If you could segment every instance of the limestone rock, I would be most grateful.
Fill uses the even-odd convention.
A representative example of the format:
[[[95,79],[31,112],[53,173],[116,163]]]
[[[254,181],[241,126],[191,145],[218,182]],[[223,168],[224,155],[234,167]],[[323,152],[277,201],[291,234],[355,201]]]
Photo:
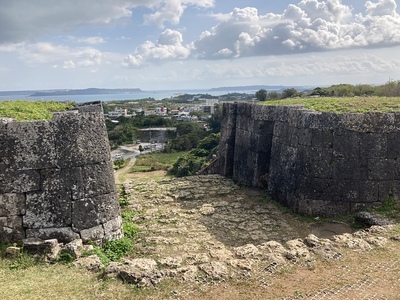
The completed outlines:
[[[61,242],[69,242],[80,238],[80,235],[72,230],[70,227],[65,227],[61,228],[49,228],[31,229],[27,229],[26,232],[27,238],[37,238],[45,240],[46,239],[56,239]]]
[[[288,249],[285,253],[285,257],[290,260],[295,262],[299,260],[303,260],[308,261],[313,259],[312,255],[305,244],[300,240],[302,239],[293,239],[295,240],[290,240],[286,242],[286,245]]]
[[[261,254],[260,250],[255,246],[252,244],[248,244],[243,246],[234,248],[233,250],[235,254],[237,257],[246,259],[251,258],[260,258]]]
[[[73,264],[75,266],[82,267],[90,271],[95,272],[99,272],[104,266],[101,261],[97,255],[92,255],[85,257],[81,257],[74,261]]]
[[[24,251],[30,254],[35,255],[46,255],[46,258],[50,261],[55,261],[61,249],[60,245],[56,239],[45,240],[35,239],[26,239],[24,240],[23,241],[23,247]]]
[[[14,258],[18,257],[21,252],[21,248],[20,247],[12,246],[11,246],[6,248],[6,256],[9,257]]]
[[[158,262],[162,265],[172,268],[178,268],[182,263],[182,257],[166,257],[158,260]]]
[[[267,253],[279,253],[281,254],[285,252],[286,250],[282,245],[281,243],[274,241],[269,241],[259,245],[258,247],[262,252]]]
[[[388,239],[384,237],[379,237],[379,236],[377,237],[369,237],[365,239],[368,243],[373,245],[374,246],[382,248],[383,247],[387,244],[388,240]]]
[[[200,213],[204,215],[211,215],[215,212],[215,208],[210,204],[204,204],[200,209]]]
[[[224,263],[216,261],[212,261],[212,262],[200,265],[199,268],[204,272],[205,272],[208,277],[212,280],[219,280],[228,278],[229,274],[229,271],[227,267]]]
[[[355,219],[365,224],[370,226],[375,225],[383,226],[393,224],[393,221],[385,217],[378,214],[363,211],[356,214]]]
[[[233,260],[229,260],[228,264],[234,267],[238,268],[245,271],[250,271],[252,270],[252,266],[254,261],[253,260],[235,259],[231,259]]]
[[[324,246],[333,244],[332,243],[332,241],[328,239],[325,239],[319,238],[316,236],[312,234],[309,234],[304,240],[304,242],[307,246],[312,248]]]
[[[196,278],[198,274],[198,267],[196,266],[191,265],[189,266],[188,266],[180,268],[177,269],[177,277],[180,281],[189,282],[195,282]]]
[[[125,260],[124,263],[125,263],[119,270],[119,276],[124,282],[132,284],[136,284],[140,286],[149,286],[154,285],[158,283],[162,280],[162,274],[157,268],[157,262],[151,259],[135,259],[133,260]]]
[[[333,241],[334,241],[340,245],[351,249],[367,251],[372,249],[372,246],[364,240],[360,238],[355,237],[351,234],[346,233],[346,234],[339,235],[335,235],[332,237]]]
[[[69,253],[75,258],[79,258],[81,255],[84,249],[82,240],[81,239],[77,239],[73,241],[72,241],[64,246],[63,249],[63,250],[68,252]]]

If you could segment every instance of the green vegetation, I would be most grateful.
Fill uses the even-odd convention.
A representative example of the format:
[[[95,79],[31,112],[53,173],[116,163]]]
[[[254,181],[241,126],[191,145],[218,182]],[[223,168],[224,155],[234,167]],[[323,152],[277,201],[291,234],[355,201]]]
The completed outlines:
[[[128,196],[129,196],[125,189],[126,188],[122,185],[118,185],[117,188],[117,192],[118,190],[119,195],[118,199],[120,207],[123,208],[129,205],[129,201]]]
[[[126,166],[127,164],[130,160],[131,159],[126,159],[120,158],[113,161],[113,169],[116,170],[120,169]]]
[[[178,159],[181,156],[186,155],[187,151],[183,152],[175,152],[167,153],[155,152],[141,155],[136,158],[135,164],[130,170],[130,172],[146,172],[158,170],[163,170],[167,171],[171,169],[173,165]]]
[[[23,121],[42,120],[51,119],[52,113],[57,112],[65,111],[66,109],[74,107],[73,103],[62,102],[52,101],[33,101],[20,100],[16,101],[6,101],[0,102],[0,118],[13,118],[19,121]]]
[[[305,108],[321,112],[348,113],[382,112],[391,112],[400,111],[400,97],[364,97],[340,98],[323,97],[319,98],[298,98],[287,100],[264,101],[262,104],[269,105],[303,105]]]
[[[267,91],[263,89],[256,92],[255,96],[258,101],[274,100],[307,97],[311,96],[324,97],[366,97],[370,96],[383,97],[400,97],[400,80],[398,81],[390,81],[383,85],[377,86],[362,84],[357,85],[343,84],[333,85],[329,87],[318,87],[312,90],[308,90],[300,92],[293,88],[288,88],[281,91]]]
[[[382,205],[374,209],[373,211],[385,216],[396,221],[396,222],[400,222],[400,199],[396,199],[392,197],[387,198]]]
[[[207,132],[201,124],[193,122],[181,121],[175,124],[176,130],[176,136],[169,139],[165,146],[164,150],[165,152],[186,151],[196,148],[200,140],[211,133]]]
[[[219,134],[212,133],[203,139],[198,143],[197,147],[190,150],[187,154],[180,157],[173,166],[174,167],[170,170],[170,174],[180,177],[194,175],[204,167],[205,167],[208,162],[213,159],[213,155],[217,152],[219,141]]]
[[[121,217],[122,215],[123,225],[123,231],[126,238],[134,239],[137,237],[136,236],[140,230],[132,221],[134,216],[137,214],[141,213],[140,212],[127,210],[127,211],[122,212]]]

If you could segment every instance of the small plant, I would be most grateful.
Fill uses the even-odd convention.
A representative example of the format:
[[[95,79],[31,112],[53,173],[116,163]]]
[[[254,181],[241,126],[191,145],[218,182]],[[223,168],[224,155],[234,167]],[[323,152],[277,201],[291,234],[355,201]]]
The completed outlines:
[[[374,211],[387,217],[394,219],[398,221],[400,220],[400,201],[391,196],[385,200],[382,205],[381,205],[373,210]]]
[[[102,248],[98,246],[94,246],[92,250],[86,251],[82,253],[83,258],[84,257],[92,255],[97,255],[102,263],[103,265],[107,266],[111,261],[104,252]]]
[[[132,221],[133,216],[139,212],[129,211],[125,211],[121,214],[123,223],[122,221],[123,230],[125,237],[133,239],[136,238],[137,233],[140,231],[140,227],[139,229]]]
[[[119,196],[118,200],[121,208],[125,207],[129,205],[128,192],[127,194],[126,190],[124,186],[121,186],[119,190]]]
[[[103,248],[104,250],[105,255],[112,261],[117,261],[123,256],[128,253],[128,251],[132,249],[133,244],[132,240],[126,237],[125,237],[118,240],[110,240],[105,243]]]
[[[73,262],[74,260],[74,258],[71,253],[64,251],[63,251],[59,254],[58,258],[58,262],[64,263],[65,264],[69,264]]]
[[[22,252],[15,260],[14,259],[10,265],[10,269],[17,270],[26,269],[31,267],[37,265],[40,259],[35,259],[33,256],[26,253]]]

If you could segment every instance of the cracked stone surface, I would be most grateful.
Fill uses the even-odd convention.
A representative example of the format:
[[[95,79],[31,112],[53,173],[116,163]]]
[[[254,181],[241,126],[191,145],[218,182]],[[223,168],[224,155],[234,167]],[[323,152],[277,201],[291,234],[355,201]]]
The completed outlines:
[[[297,288],[291,296],[276,299],[334,299],[391,299],[384,295],[397,295],[398,267],[400,263],[397,253],[400,237],[398,225],[374,226],[354,232],[345,224],[338,222],[323,222],[317,219],[311,223],[300,222],[268,200],[264,191],[241,188],[228,179],[215,175],[207,175],[148,182],[125,182],[125,189],[130,195],[129,209],[137,212],[133,217],[134,223],[142,229],[135,244],[135,255],[118,263],[111,263],[103,272],[104,278],[117,277],[128,283],[133,283],[140,286],[153,286],[166,279],[173,279],[182,282],[182,287],[173,293],[173,298],[179,299],[180,293],[189,295],[181,299],[190,299],[191,289],[197,287],[216,287],[217,300],[221,295],[218,287],[237,287],[232,282],[252,282],[262,289],[290,287],[294,284]],[[294,277],[294,282],[281,282],[279,278],[284,275]],[[378,255],[372,264],[364,259],[370,255]],[[317,269],[326,263],[337,267]],[[352,261],[360,256],[364,257],[359,263]],[[386,260],[381,262],[381,255],[387,255]],[[305,280],[312,286],[302,285]]]
[[[152,259],[158,263],[157,276],[160,268],[165,277],[173,277],[186,281],[213,280],[219,281],[231,278],[241,278],[256,270],[274,267],[288,263],[313,260],[314,254],[330,250],[324,241],[313,235],[308,241],[315,249],[311,252],[302,240],[310,233],[310,226],[301,222],[281,210],[267,198],[264,191],[255,189],[244,189],[235,184],[229,179],[216,175],[186,177],[160,181],[140,182],[124,182],[125,189],[130,195],[130,209],[140,212],[133,217],[134,222],[141,230],[135,248],[140,257]]]

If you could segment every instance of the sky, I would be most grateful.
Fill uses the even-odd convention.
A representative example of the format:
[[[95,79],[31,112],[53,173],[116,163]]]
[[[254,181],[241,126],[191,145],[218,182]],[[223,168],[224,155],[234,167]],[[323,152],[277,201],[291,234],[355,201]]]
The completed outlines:
[[[382,84],[390,80],[400,80],[400,29],[399,0],[303,0],[299,1],[277,0],[64,0],[0,0],[0,91],[97,88],[140,88],[145,91],[183,89],[204,89],[227,86],[264,85],[309,86],[327,86],[340,83],[361,84]]]

